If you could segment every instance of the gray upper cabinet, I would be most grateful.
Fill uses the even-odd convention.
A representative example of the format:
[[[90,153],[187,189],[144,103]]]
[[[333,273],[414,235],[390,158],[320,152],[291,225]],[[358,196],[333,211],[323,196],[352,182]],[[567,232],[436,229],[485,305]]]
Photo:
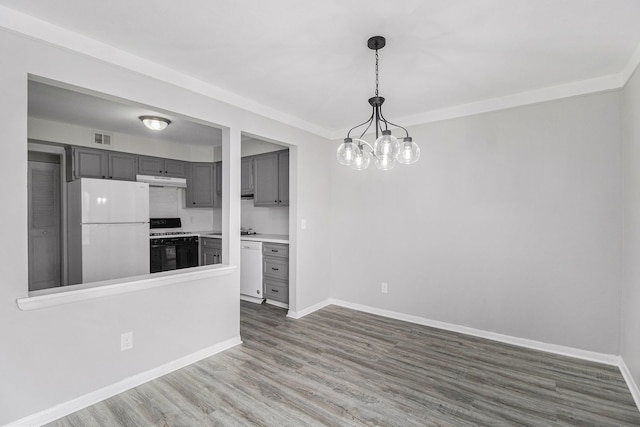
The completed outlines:
[[[189,163],[187,169],[187,185],[185,207],[187,208],[218,207],[217,202],[215,182],[215,165],[212,163]]]
[[[164,159],[164,167],[165,175],[172,177],[181,178],[186,178],[186,174],[187,164],[186,162],[172,159]]]
[[[241,196],[252,196],[254,193],[253,165],[253,157],[245,157],[241,159]]]
[[[187,163],[182,161],[177,160],[146,156],[138,156],[138,174],[143,175],[149,175],[156,176],[160,175],[181,178],[186,178],[187,174]]]
[[[278,153],[269,153],[260,155],[254,157],[254,187],[255,185],[254,202],[255,206],[278,206]]]
[[[214,207],[222,207],[222,162],[220,161],[214,163],[215,185],[216,191],[215,198]]]
[[[67,180],[69,181],[81,178],[93,178],[135,181],[137,156],[132,154],[87,148],[74,146],[65,148],[68,165],[67,170]]]
[[[107,178],[108,158],[106,151],[81,147],[72,147],[70,146],[65,148],[67,164],[67,181],[70,181],[81,178]]]
[[[284,206],[289,206],[289,151],[278,152],[278,183],[279,205]]]
[[[288,150],[278,152],[270,153],[254,156],[254,206],[284,206],[289,204],[289,157]]]
[[[137,156],[125,153],[115,152],[108,152],[108,178],[112,179],[130,181],[136,181],[137,161]]]
[[[162,175],[164,170],[164,159],[154,157],[142,156],[138,156],[138,174],[143,175],[151,175],[153,176]]]

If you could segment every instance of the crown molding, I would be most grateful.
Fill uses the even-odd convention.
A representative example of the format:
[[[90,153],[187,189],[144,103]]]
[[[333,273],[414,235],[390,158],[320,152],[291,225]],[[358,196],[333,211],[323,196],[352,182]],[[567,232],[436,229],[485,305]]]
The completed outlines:
[[[331,137],[331,132],[322,127],[268,106],[241,96],[168,67],[140,57],[94,39],[52,24],[29,15],[0,5],[0,28],[19,35],[24,36],[73,51],[102,61],[122,67],[167,83],[187,89],[244,110],[300,129],[327,138]]]
[[[580,81],[529,91],[494,98],[456,106],[428,111],[418,114],[395,118],[392,120],[407,127],[446,120],[513,108],[549,101],[607,91],[616,90],[622,88],[625,81],[622,74],[615,74],[597,78]],[[346,136],[348,128],[333,133],[332,139],[341,139]]]
[[[625,67],[621,73],[622,78],[623,82],[623,87],[627,83],[634,73],[640,64],[640,43],[631,56]]]
[[[280,122],[328,139],[340,139],[344,137],[348,129],[328,129],[205,82],[173,69],[156,63],[101,42],[6,7],[0,5],[0,28],[53,45],[71,50],[148,76],[198,93],[233,106]],[[400,122],[406,127],[512,108],[570,97],[619,89],[623,87],[640,63],[640,44],[630,58],[625,67],[620,73],[499,97],[451,107],[422,112],[418,114],[394,118],[394,122]]]

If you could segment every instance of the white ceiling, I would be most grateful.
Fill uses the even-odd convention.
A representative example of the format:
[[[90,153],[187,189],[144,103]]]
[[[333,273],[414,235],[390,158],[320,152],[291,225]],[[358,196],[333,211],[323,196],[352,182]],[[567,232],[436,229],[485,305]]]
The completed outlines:
[[[28,116],[88,127],[94,130],[122,133],[138,137],[204,146],[222,146],[222,134],[220,129],[194,122],[177,115],[155,110],[129,102],[103,98],[94,94],[87,94],[34,81],[29,81],[28,88]],[[145,127],[138,118],[144,115],[162,116],[171,120],[171,124],[161,132],[153,131]]]
[[[310,123],[330,132],[340,131],[365,120],[370,113],[367,101],[374,91],[374,55],[366,46],[367,37],[380,34],[387,38],[387,45],[380,53],[380,94],[386,98],[385,116],[394,122],[423,113],[486,100],[620,74],[632,63],[640,42],[640,0],[348,0],[242,0],[228,1],[112,0],[103,2],[80,0],[0,0],[0,4],[113,46],[199,79],[216,87]]]

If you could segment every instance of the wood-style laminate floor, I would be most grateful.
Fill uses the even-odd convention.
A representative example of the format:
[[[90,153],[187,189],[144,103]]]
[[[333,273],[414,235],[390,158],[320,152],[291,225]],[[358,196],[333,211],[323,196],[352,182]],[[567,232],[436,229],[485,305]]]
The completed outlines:
[[[284,309],[242,302],[241,331],[243,344],[72,414],[51,424],[55,426],[238,426],[251,425],[274,426],[356,426],[369,425],[392,426],[640,426],[640,414],[620,373],[617,368],[526,349],[459,334],[389,319],[334,306],[327,307],[300,320],[286,319]]]

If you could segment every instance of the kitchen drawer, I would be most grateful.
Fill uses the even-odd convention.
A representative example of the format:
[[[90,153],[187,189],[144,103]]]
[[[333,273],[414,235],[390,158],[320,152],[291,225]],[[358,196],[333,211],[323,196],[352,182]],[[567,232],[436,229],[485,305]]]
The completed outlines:
[[[288,245],[284,244],[267,243],[263,243],[263,255],[277,257],[288,258],[289,254],[289,249]]]
[[[200,239],[202,243],[202,247],[205,248],[210,248],[221,249],[221,239],[211,238],[205,238],[201,237]]]
[[[263,278],[264,288],[264,295],[266,299],[278,301],[284,303],[288,303],[288,293],[289,287],[287,282],[282,281],[268,278]]]
[[[276,258],[264,257],[263,260],[263,275],[269,277],[284,280],[288,280],[288,260]]]

